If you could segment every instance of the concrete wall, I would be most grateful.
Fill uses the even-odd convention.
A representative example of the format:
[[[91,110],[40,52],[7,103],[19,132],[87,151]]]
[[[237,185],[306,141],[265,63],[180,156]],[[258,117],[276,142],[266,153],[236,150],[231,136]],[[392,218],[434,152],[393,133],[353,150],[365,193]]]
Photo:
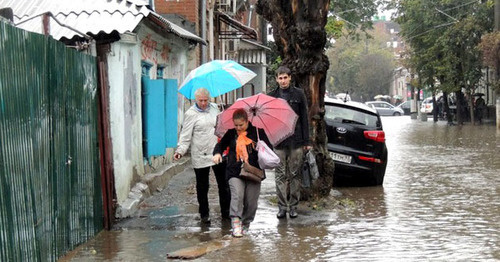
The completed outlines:
[[[116,42],[111,45],[111,51],[108,57],[108,67],[110,88],[109,92],[111,135],[113,151],[113,162],[115,178],[115,186],[117,197],[119,203],[127,197],[133,177],[144,174],[144,169],[142,163],[142,140],[141,105],[141,86],[140,47],[136,44]]]

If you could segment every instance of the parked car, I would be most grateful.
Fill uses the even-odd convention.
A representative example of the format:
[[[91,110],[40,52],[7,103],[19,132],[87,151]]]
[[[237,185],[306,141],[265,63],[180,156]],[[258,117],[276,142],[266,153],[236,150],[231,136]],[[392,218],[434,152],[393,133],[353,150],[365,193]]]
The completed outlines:
[[[427,97],[421,102],[420,111],[421,113],[432,114],[433,114],[433,111],[434,107],[432,97]],[[454,95],[448,95],[448,105],[451,113],[454,114],[456,111],[456,104],[455,100]],[[436,102],[438,106],[443,103],[442,93],[436,95]],[[443,114],[442,110],[444,109],[442,107],[441,112],[438,112],[438,114]]]
[[[385,174],[387,162],[387,148],[385,142],[385,132],[383,131],[381,119],[376,110],[362,103],[351,101],[345,101],[337,99],[325,98],[325,112],[326,132],[328,140],[327,147],[330,155],[335,162],[334,183],[335,186],[365,186],[382,185]]]
[[[400,116],[404,114],[403,110],[394,106],[387,102],[383,101],[367,101],[369,102],[365,102],[365,104],[373,108],[377,111],[380,116]]]
[[[428,97],[423,100],[421,104],[420,111],[421,113],[432,114],[433,112],[433,102],[432,97]]]
[[[411,113],[411,101],[409,100],[407,101],[406,101],[396,106],[396,108],[398,108],[402,109],[404,113],[402,114],[406,115],[410,115]]]

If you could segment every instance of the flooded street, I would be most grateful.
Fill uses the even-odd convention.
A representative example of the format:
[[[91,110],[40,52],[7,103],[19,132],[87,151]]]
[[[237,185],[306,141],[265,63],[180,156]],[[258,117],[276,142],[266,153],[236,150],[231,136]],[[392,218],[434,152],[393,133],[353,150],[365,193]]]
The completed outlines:
[[[345,188],[336,188],[337,198],[346,203],[345,208],[327,212],[299,209],[299,217],[295,219],[277,220],[275,214],[278,208],[268,200],[274,196],[274,182],[271,177],[264,182],[256,220],[252,223],[249,236],[239,239],[229,238],[229,225],[214,217],[211,227],[201,228],[197,219],[195,199],[186,199],[182,205],[153,208],[161,202],[168,203],[176,193],[161,197],[150,203],[151,209],[144,211],[142,221],[133,220],[120,222],[121,231],[102,232],[97,238],[82,246],[65,260],[78,261],[166,261],[166,254],[175,250],[215,239],[224,241],[225,247],[200,257],[196,261],[370,261],[420,261],[434,260],[443,261],[500,260],[500,135],[493,125],[473,126],[447,126],[445,122],[423,122],[405,116],[382,118],[389,152],[389,158],[383,187]],[[176,190],[189,185],[188,178],[177,175]]]

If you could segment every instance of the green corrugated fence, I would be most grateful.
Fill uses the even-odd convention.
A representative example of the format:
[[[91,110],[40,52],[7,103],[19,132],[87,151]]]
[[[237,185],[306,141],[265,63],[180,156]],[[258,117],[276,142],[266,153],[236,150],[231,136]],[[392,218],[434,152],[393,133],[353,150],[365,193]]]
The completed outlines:
[[[0,21],[0,226],[0,261],[54,261],[77,246],[91,238],[103,228],[102,215],[102,202],[97,131],[97,78],[96,59],[69,48],[49,37],[24,31]]]

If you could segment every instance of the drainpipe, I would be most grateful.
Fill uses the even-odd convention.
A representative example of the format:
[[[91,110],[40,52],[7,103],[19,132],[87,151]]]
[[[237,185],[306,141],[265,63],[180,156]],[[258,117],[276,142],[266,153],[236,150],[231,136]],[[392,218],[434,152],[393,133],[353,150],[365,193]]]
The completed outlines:
[[[208,23],[209,23],[208,33],[209,51],[208,57],[211,62],[212,59],[213,61],[215,56],[214,53],[214,44],[215,46],[214,37],[214,5],[213,2],[210,6],[209,11]]]
[[[267,36],[267,26],[268,22],[262,18],[262,22],[260,23],[261,29],[260,27],[261,36],[261,40],[264,45],[267,45],[268,41]]]
[[[250,8],[248,16],[247,26],[250,27],[251,27],[252,15],[253,15],[254,5],[250,5]]]
[[[200,13],[201,11],[200,18],[200,24],[201,38],[206,41],[206,13],[207,9],[206,8],[207,4],[206,0],[200,0],[200,7],[201,5]],[[204,64],[206,61],[206,52],[207,50],[206,45],[201,45],[201,51],[200,55],[201,59],[201,64]]]

